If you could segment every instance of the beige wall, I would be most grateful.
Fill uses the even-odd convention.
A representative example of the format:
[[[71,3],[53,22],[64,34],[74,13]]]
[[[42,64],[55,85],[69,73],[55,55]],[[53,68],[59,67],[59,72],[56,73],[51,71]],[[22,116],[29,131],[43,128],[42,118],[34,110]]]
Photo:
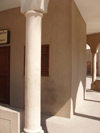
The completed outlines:
[[[79,12],[73,2],[73,0],[62,0],[58,2],[58,0],[50,0],[49,8],[48,13],[44,15],[42,27],[42,44],[49,44],[50,48],[49,77],[42,77],[42,112],[49,113],[53,115],[57,115],[61,116],[70,117],[71,113],[71,97],[72,97],[74,108],[75,110],[75,106],[77,97],[77,92],[80,92],[81,96],[81,100],[83,97],[83,87],[85,87],[85,43],[86,45],[85,38],[85,32],[86,34],[85,27],[86,29],[85,24]],[[10,75],[11,73],[10,82],[10,90],[11,98],[10,100],[12,105],[16,107],[24,107],[24,55],[25,33],[25,19],[23,15],[21,15],[19,8],[15,8],[17,9],[13,9],[3,12],[0,13],[0,27],[1,29],[6,28],[11,32],[11,44],[10,42],[11,48],[11,68]]]
[[[65,0],[57,2],[57,0],[51,0],[51,2],[49,6],[48,14],[44,17],[43,24],[43,42],[41,43],[49,43],[50,45],[50,76],[47,78],[42,78],[42,110],[45,112],[50,112],[51,114],[55,114],[57,115],[70,117],[71,109],[71,104],[73,109],[72,114],[74,110],[75,112],[76,103],[80,103],[83,98],[83,92],[85,87],[86,69],[86,62],[85,58],[86,54],[86,25],[77,8],[73,0]],[[72,105],[71,102],[71,96],[72,98]]]
[[[50,63],[49,61],[50,66],[49,68],[50,74],[48,78],[42,78],[42,110],[45,112],[62,116],[70,116],[70,106],[71,86],[71,0],[62,0],[58,2],[58,0],[50,0],[48,14],[44,16],[43,21],[43,26],[42,43],[45,44],[50,44]]]
[[[91,75],[92,73],[92,54],[90,49],[87,49],[86,52],[86,59],[87,71],[87,75]]]
[[[90,49],[86,50],[86,61],[92,61],[92,54]]]
[[[0,105],[0,133],[21,133],[23,131],[24,125],[24,119],[23,118],[24,114],[23,110],[19,110],[14,108],[11,108],[7,105],[8,106]]]
[[[24,70],[23,72],[24,64],[24,52],[25,36],[25,20],[24,16],[20,13],[20,9],[18,8],[14,9],[13,9],[2,12],[0,12],[0,29],[8,29],[10,32],[10,64],[10,102],[12,106],[14,106],[22,108],[24,107]]]
[[[84,90],[85,86],[86,72],[86,25],[79,11],[74,2],[72,4],[72,89],[71,93],[72,97],[72,103],[73,111],[75,111],[76,105],[76,104],[79,105],[83,99]]]

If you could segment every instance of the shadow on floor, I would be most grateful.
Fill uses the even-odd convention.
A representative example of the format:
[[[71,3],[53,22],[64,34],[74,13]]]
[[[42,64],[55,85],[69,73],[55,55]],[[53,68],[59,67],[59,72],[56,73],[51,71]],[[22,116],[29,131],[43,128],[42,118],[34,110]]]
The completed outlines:
[[[82,117],[94,120],[99,121],[100,121],[100,117],[90,116],[85,114],[77,113],[75,111],[74,115],[81,117]]]
[[[86,92],[93,92],[100,93],[100,91],[95,91],[90,89],[86,89]]]
[[[86,89],[86,92],[94,92],[94,91],[90,89]]]
[[[100,103],[100,101],[88,99],[83,99],[86,101],[95,102]]]
[[[41,124],[42,122],[42,127],[44,131],[44,133],[49,133],[47,128],[46,121],[48,118],[53,117],[50,115],[42,114],[42,120]]]

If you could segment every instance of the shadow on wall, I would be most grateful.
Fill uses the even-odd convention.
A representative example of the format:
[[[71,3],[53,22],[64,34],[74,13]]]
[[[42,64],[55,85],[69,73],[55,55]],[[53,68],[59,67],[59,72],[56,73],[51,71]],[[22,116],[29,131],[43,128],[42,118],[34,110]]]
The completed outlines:
[[[47,15],[45,20],[43,20],[43,43],[46,42],[50,43],[50,71],[50,76],[46,78],[42,76],[42,112],[50,114],[55,115],[66,117],[70,117],[71,113],[71,98],[72,96],[73,104],[73,108],[75,111],[77,93],[82,90],[83,93],[83,87],[79,91],[78,88],[79,88],[80,81],[82,81],[82,83],[80,86],[84,86],[82,84],[84,84],[84,79],[80,78],[83,76],[80,72],[80,66],[82,62],[80,61],[84,58],[83,55],[84,57],[85,39],[86,35],[85,34],[85,24],[83,24],[83,19],[81,19],[78,9],[74,11],[75,15],[73,13],[75,23],[73,22],[74,32],[72,37],[71,38],[72,32],[71,34],[72,22],[72,18],[69,17],[72,15],[72,1],[66,0],[60,1],[60,5],[57,0],[52,0],[50,5],[49,3],[49,9],[50,9]],[[72,65],[75,66],[73,77],[74,80],[72,82]],[[75,42],[72,47],[71,45],[73,37],[74,37]],[[73,56],[73,61],[72,58],[72,48],[73,46],[73,51],[75,51],[74,55]],[[78,22],[76,18],[76,17],[80,18]],[[73,94],[71,97],[71,90]],[[83,50],[82,55],[81,54],[81,50],[82,52]],[[74,8],[76,9],[76,5]],[[84,30],[84,34],[83,36],[83,32]],[[81,46],[82,43],[82,48]],[[72,86],[73,83],[73,88]]]
[[[64,80],[62,85],[62,83],[60,83],[59,77],[61,80],[62,75],[58,73],[57,79],[51,80],[51,78],[42,78],[42,112],[48,114],[60,116],[65,117],[70,117],[72,112],[72,114],[74,114],[76,107],[82,102],[85,97],[86,78],[86,73],[85,73],[86,68],[80,73],[76,72],[76,68],[73,74],[74,78],[73,76],[72,82],[70,82],[69,87],[68,86],[67,88],[68,83],[68,81],[66,85],[66,79],[64,84]],[[71,87],[72,84],[72,89]],[[72,97],[72,102],[71,100]],[[78,68],[77,70],[79,70]],[[65,75],[64,77],[66,77]],[[69,88],[69,91],[68,89]]]
[[[47,114],[48,115],[55,115],[65,117],[70,117],[70,96],[68,94],[68,90],[66,89],[67,88],[58,84],[60,83],[56,84],[54,83],[56,82],[49,80],[51,79],[46,79],[42,81],[42,86],[45,84],[45,86],[43,87],[42,88],[42,112]]]

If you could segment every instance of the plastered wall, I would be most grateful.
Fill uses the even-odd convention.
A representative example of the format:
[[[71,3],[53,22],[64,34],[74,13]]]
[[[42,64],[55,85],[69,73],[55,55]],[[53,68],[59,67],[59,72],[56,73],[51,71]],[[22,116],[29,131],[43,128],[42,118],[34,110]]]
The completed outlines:
[[[20,110],[13,108],[12,109],[7,105],[8,106],[0,105],[0,133],[21,133],[22,132],[24,127],[23,128],[24,120],[23,121],[24,112],[21,110]]]
[[[42,78],[42,108],[43,111],[49,113],[57,115],[66,117],[70,117],[72,111],[72,115],[75,112],[76,104],[78,105],[83,99],[84,95],[86,72],[86,62],[85,58],[86,52],[86,25],[79,11],[74,2],[74,1],[65,0],[57,2],[57,0],[51,0],[51,2],[49,6],[48,14],[44,17],[43,24],[43,39],[42,43],[46,44],[49,43],[50,45],[50,74],[48,78]]]
[[[48,13],[44,15],[43,19],[42,28],[42,44],[49,44],[50,46],[49,65],[49,76],[47,77],[42,77],[41,79],[42,95],[42,112],[44,112],[48,114],[56,115],[66,117],[70,117],[71,115],[71,105],[73,106],[73,110],[75,109],[77,96],[77,92],[82,95],[81,100],[83,97],[82,93],[85,86],[85,50],[85,38],[86,40],[85,32],[86,34],[85,27],[85,23],[80,14],[77,8],[73,2],[73,0],[62,0],[58,2],[58,0],[50,0],[49,9],[48,8]],[[11,60],[10,65],[11,65],[10,72],[10,102],[12,106],[17,107],[23,108],[24,106],[24,56],[25,34],[25,18],[20,12],[20,8],[15,8],[17,9],[13,9],[2,12],[0,12],[0,27],[1,29],[5,28],[9,29],[9,30],[11,34],[11,40],[10,44],[11,48],[11,57],[10,55]]]
[[[42,43],[44,44],[48,44],[50,45],[50,49],[49,72],[49,77],[45,78],[46,77],[42,77],[42,111],[48,113],[55,115],[57,115],[69,117],[70,115],[70,106],[71,86],[71,0],[62,0],[58,2],[58,0],[50,0],[50,2],[48,12],[44,17],[43,20],[43,24],[42,31],[43,29],[42,36]]]
[[[23,108],[24,106],[24,52],[25,36],[25,17],[20,13],[20,9],[19,8],[15,8],[15,9],[8,10],[6,11],[0,12],[0,29],[8,29],[10,32],[10,64],[10,104],[13,106]]]
[[[72,102],[72,113],[76,112],[75,111],[76,105],[78,106],[82,101],[84,97],[84,93],[86,76],[86,25],[79,11],[74,2],[72,4],[72,88],[71,92]]]

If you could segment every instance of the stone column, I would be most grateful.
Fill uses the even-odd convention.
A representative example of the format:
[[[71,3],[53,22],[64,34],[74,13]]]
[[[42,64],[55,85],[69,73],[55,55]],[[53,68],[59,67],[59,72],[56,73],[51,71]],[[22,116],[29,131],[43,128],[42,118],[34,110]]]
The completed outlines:
[[[40,127],[41,123],[41,25],[42,13],[36,11],[30,10],[25,13],[26,17],[26,44],[25,69],[25,125],[24,132],[27,133],[41,133],[43,132],[41,126]]]
[[[97,56],[98,68],[98,76],[100,76],[100,49],[99,47]]]
[[[92,53],[92,84],[96,79],[96,53]]]
[[[24,132],[27,133],[43,133],[43,131],[41,127],[41,23],[43,14],[48,12],[47,11],[49,2],[49,0],[21,0],[21,11],[26,17],[26,43],[25,62],[25,123]]]

